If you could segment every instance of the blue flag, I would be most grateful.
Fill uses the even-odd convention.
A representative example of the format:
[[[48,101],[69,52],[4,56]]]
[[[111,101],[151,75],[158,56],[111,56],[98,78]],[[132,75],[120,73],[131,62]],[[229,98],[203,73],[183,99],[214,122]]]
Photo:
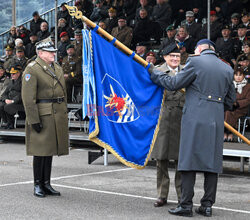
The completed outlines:
[[[105,40],[94,31],[91,31],[90,44],[92,49],[93,69],[95,82],[95,86],[90,87],[97,90],[93,92],[88,92],[88,94],[96,94],[96,104],[87,103],[88,115],[90,116],[89,127],[89,139],[92,141],[105,148],[117,157],[120,161],[126,165],[134,168],[141,169],[145,167],[147,163],[155,141],[159,127],[159,119],[161,107],[163,99],[163,89],[157,86],[151,82],[149,74],[145,67],[138,63],[115,47],[112,43]]]

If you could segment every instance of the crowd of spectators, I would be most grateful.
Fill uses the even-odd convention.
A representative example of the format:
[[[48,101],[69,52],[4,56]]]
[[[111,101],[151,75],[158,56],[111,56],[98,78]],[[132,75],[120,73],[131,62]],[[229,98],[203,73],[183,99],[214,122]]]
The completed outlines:
[[[181,52],[181,64],[184,65],[189,55],[193,53],[196,45],[197,41],[203,38],[207,38],[207,0],[188,0],[184,1],[180,0],[77,0],[74,5],[86,16],[131,49],[136,51],[137,54],[147,60],[157,65],[163,61],[161,53],[165,47],[174,42],[177,44]],[[219,57],[227,62],[236,70],[241,69],[246,77],[249,76],[249,14],[246,0],[211,0],[210,23],[210,38],[216,45],[216,51]],[[5,49],[5,55],[1,57],[1,62],[0,69],[5,71],[4,77],[9,73],[10,67],[18,63],[23,71],[27,64],[36,57],[36,52],[35,47],[36,43],[50,36],[52,40],[55,40],[55,27],[49,27],[48,22],[40,17],[39,13],[36,11],[32,13],[33,18],[30,24],[30,30],[21,25],[17,27],[13,26],[10,29],[9,35]],[[82,38],[81,31],[84,27],[82,21],[70,16],[65,5],[67,3],[62,3],[58,12],[57,30],[58,42],[58,54],[57,52],[58,62],[63,66],[66,82],[68,81],[68,97],[71,97],[71,89],[74,84],[81,84],[82,80],[80,62],[82,55]]]

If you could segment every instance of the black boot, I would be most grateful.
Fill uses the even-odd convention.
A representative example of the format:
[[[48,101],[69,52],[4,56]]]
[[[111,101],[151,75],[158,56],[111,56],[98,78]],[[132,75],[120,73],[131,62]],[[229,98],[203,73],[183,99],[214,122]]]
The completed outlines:
[[[43,189],[43,180],[42,178],[43,174],[44,158],[39,156],[34,156],[33,161],[33,166],[34,184],[34,195],[38,197],[45,197],[45,193]]]
[[[61,195],[59,191],[54,190],[50,184],[51,173],[52,163],[52,156],[47,156],[46,158],[45,156],[44,167],[44,183],[43,188],[46,195],[60,196]]]
[[[34,184],[34,195],[38,197],[45,197],[45,193],[43,189],[42,184],[41,182],[36,180]]]

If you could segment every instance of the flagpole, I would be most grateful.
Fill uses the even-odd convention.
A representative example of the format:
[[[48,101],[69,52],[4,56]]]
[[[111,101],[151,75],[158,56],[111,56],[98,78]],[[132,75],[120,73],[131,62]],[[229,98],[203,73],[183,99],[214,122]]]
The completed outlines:
[[[65,5],[65,6],[68,10],[70,15],[73,16],[74,16],[78,19],[80,19],[84,22],[89,26],[94,29],[97,25],[97,24],[93,22],[82,14],[82,12],[78,10],[75,6],[71,6]],[[115,45],[119,48],[123,50],[126,54],[131,55],[133,54],[133,51],[126,46],[118,40],[116,39],[115,43],[113,44]],[[114,37],[100,27],[98,27],[97,31],[110,41],[111,41],[115,38]],[[145,67],[148,65],[148,62],[146,61],[142,58],[139,55],[135,54],[134,59]]]
[[[65,5],[65,6],[68,10],[70,15],[73,17],[73,16],[78,19],[80,19],[84,22],[89,26],[94,29],[97,25],[89,19],[83,15],[81,11],[78,11],[77,7]],[[250,145],[250,141],[246,137],[242,135],[236,130],[231,126],[228,123],[224,122],[225,127],[233,133],[240,138],[249,145]],[[131,55],[133,54],[133,51],[116,39],[115,43],[114,44],[125,52],[126,54]],[[110,41],[111,41],[115,38],[114,37],[100,27],[98,27],[97,31],[106,38]],[[146,61],[142,58],[139,55],[135,54],[134,59],[145,67],[148,66],[148,62]]]

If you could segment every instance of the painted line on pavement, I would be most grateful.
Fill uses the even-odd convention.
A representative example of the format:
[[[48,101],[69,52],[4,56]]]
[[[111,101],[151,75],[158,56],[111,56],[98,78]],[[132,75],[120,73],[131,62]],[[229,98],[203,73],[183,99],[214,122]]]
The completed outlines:
[[[121,196],[136,198],[143,199],[151,200],[155,200],[155,198],[143,196],[130,194],[114,192],[101,190],[92,189],[88,188],[80,187],[71,186],[59,184],[53,184],[53,186],[54,186],[71,189],[85,191],[100,193],[112,195]],[[243,210],[233,209],[222,207],[213,206],[213,209],[215,209],[227,211],[235,212],[239,213],[250,214],[250,211]],[[168,202],[176,204],[179,202],[172,200],[168,200]],[[201,205],[199,204],[195,204],[193,205],[198,207]]]
[[[51,178],[52,181],[55,180],[67,179],[72,178],[86,176],[88,176],[101,174],[117,172],[123,171],[134,170],[136,169],[130,168],[123,168],[125,169],[120,169],[112,170],[102,171],[90,173],[79,174],[73,175],[64,176]],[[29,184],[34,182],[32,181],[22,181],[24,182],[19,182],[3,184],[0,184],[0,187],[13,186],[18,185]]]

